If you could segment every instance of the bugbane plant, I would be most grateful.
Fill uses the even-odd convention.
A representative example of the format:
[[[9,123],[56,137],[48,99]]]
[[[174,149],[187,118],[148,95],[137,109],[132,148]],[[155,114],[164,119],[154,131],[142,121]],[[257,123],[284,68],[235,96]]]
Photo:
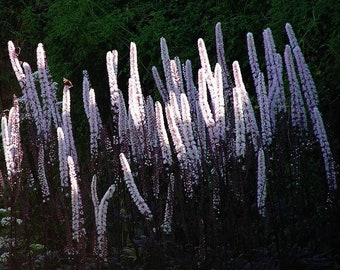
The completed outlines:
[[[94,207],[95,218],[97,234],[97,244],[95,252],[98,252],[99,257],[104,258],[107,256],[107,241],[105,233],[106,233],[107,221],[107,215],[108,201],[113,195],[116,189],[115,185],[111,185],[106,192],[102,198],[100,202],[99,201],[97,191],[97,177],[95,174],[92,178],[91,187],[91,196]]]
[[[141,196],[139,191],[135,183],[131,170],[130,166],[124,154],[122,153],[119,155],[122,168],[124,175],[124,180],[127,188],[133,201],[142,215],[144,215],[147,220],[152,220],[153,216],[148,206],[142,196]]]
[[[68,155],[67,159],[69,171],[69,176],[71,184],[71,192],[72,214],[72,237],[75,241],[79,243],[85,235],[84,220],[84,216],[82,199],[78,181],[78,177],[77,177],[75,165],[72,157]]]
[[[8,183],[12,186],[14,185],[16,180],[15,177],[19,173],[21,172],[22,154],[23,155],[21,142],[20,127],[20,121],[19,104],[15,95],[13,101],[13,107],[9,110],[8,117],[6,115],[2,116],[1,126],[2,136],[2,140],[7,171]]]
[[[111,267],[166,269],[169,263],[185,269],[188,265],[199,268],[237,268],[255,253],[281,260],[287,261],[287,247],[298,247],[308,237],[317,243],[323,229],[315,220],[328,216],[337,195],[336,166],[326,132],[327,126],[318,107],[317,91],[310,72],[291,26],[286,25],[289,42],[282,55],[269,27],[262,32],[263,52],[256,51],[253,33],[246,35],[250,71],[253,83],[246,78],[248,65],[244,61],[228,63],[223,39],[221,23],[217,23],[215,28],[216,64],[208,53],[210,47],[200,37],[197,42],[199,66],[195,67],[190,60],[181,61],[179,57],[170,57],[166,39],[160,38],[161,70],[154,66],[151,71],[160,95],[144,96],[138,67],[136,43],[130,42],[129,79],[121,89],[118,85],[118,51],[107,51],[106,58],[111,115],[108,127],[102,120],[99,108],[87,71],[83,71],[83,108],[88,121],[88,140],[90,155],[78,155],[76,145],[78,133],[71,118],[71,84],[66,79],[62,89],[62,107],[57,100],[57,84],[52,80],[43,45],[39,44],[37,50],[37,80],[28,62],[21,65],[13,43],[8,43],[10,61],[22,92],[23,107],[14,97],[13,107],[2,118],[2,141],[6,174],[0,171],[1,199],[15,206],[10,221],[15,221],[18,214],[22,215],[24,225],[20,231],[12,224],[12,237],[25,233],[27,239],[19,245],[13,245],[9,259],[16,258],[15,246],[30,246],[32,225],[39,218],[33,217],[38,203],[44,225],[36,239],[46,239],[46,250],[69,261],[79,269],[95,266],[87,251],[94,250],[99,268]],[[59,164],[49,163],[48,157],[53,150],[58,151]],[[36,183],[40,184],[42,196],[36,196]],[[319,226],[314,232],[304,229],[312,225]],[[325,171],[320,170],[319,155],[322,159]],[[24,196],[15,187],[20,182]],[[112,207],[107,206],[111,197],[114,203]],[[85,153],[80,144],[78,153]],[[30,252],[27,261],[33,256]]]
[[[94,89],[90,87],[90,84],[87,71],[85,69],[83,72],[83,99],[85,112],[88,119],[90,130],[90,151],[92,160],[96,160],[98,153],[98,140],[100,139],[100,135],[102,130],[102,121],[100,116],[98,107],[96,101]]]

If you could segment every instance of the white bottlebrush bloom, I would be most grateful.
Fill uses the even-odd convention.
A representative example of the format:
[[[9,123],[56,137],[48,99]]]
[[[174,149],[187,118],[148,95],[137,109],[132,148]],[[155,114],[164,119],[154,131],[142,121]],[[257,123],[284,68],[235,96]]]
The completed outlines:
[[[226,93],[225,98],[232,96],[231,89],[232,89],[229,80],[229,73],[226,62],[224,47],[223,36],[220,22],[218,22],[215,27],[215,39],[216,47],[217,61],[219,64],[221,68],[223,85],[225,86]],[[226,101],[225,104],[227,104]]]
[[[318,98],[315,84],[304,57],[300,47],[295,36],[292,26],[288,22],[285,27],[289,40],[296,62],[299,75],[302,88],[305,98],[308,109],[311,115],[313,113],[313,109],[318,105]]]
[[[201,165],[201,158],[198,150],[196,141],[194,136],[193,129],[190,112],[189,102],[188,102],[186,94],[182,93],[181,96],[182,118],[182,130],[187,156],[188,164],[188,168],[190,177],[194,183],[198,183],[199,177],[199,172]]]
[[[129,144],[130,146],[130,140],[129,123],[129,119],[124,99],[122,92],[119,90],[119,102],[118,107],[119,105],[118,122],[118,128],[119,142],[121,146],[121,151],[125,153],[123,154],[130,155]]]
[[[43,202],[44,202],[49,199],[50,193],[49,187],[46,176],[45,168],[44,149],[43,144],[40,144],[39,146],[38,161],[38,176],[41,188],[43,198]]]
[[[13,173],[18,172],[21,163],[22,157],[21,145],[20,132],[20,123],[19,106],[17,101],[15,97],[14,102],[14,106],[10,109],[8,117],[8,127],[9,143],[10,147],[9,149],[13,164]]]
[[[183,88],[183,84],[181,70],[180,68],[179,70],[176,61],[177,60],[170,60],[171,76],[173,88],[170,91],[175,93],[175,97],[176,95],[178,105],[180,106],[180,102],[179,97],[182,92],[184,92]],[[179,59],[178,57],[177,59]]]
[[[25,75],[19,61],[17,52],[16,51],[16,47],[15,47],[13,42],[9,40],[8,45],[8,50],[11,63],[17,79],[19,83],[21,88],[24,88]]]
[[[119,97],[118,90],[119,90],[117,81],[118,67],[118,53],[116,50],[112,51],[107,52],[106,57],[106,62],[109,81],[110,92],[110,96],[111,108],[113,112],[114,116],[114,118],[117,117],[119,108]]]
[[[210,93],[214,92],[216,88],[214,84],[215,84],[215,82],[210,64],[207,52],[204,41],[202,38],[198,39],[198,48],[201,64],[201,70],[203,71],[208,88],[210,92]]]
[[[186,140],[187,138],[186,145],[186,150],[190,159],[195,161],[196,162],[200,163],[200,158],[195,139],[193,131],[192,123],[189,103],[186,94],[182,93],[180,97],[181,97],[182,118],[182,126],[183,134],[186,134]]]
[[[265,83],[264,76],[260,69],[257,56],[253,35],[252,33],[247,33],[247,41],[249,61],[255,86],[258,104],[259,105],[261,124],[261,140],[263,146],[267,146],[271,143],[272,139],[272,130],[270,114],[268,97]]]
[[[61,117],[56,105],[56,88],[51,76],[49,70],[46,58],[46,54],[42,43],[39,43],[36,51],[37,55],[37,69],[39,80],[43,104],[43,108],[44,116],[47,122],[46,131],[49,127],[52,119],[56,128],[61,124]]]
[[[208,100],[206,85],[206,78],[203,69],[198,70],[198,102],[200,113],[204,121],[207,128],[212,152],[213,153],[215,149],[216,143],[218,143],[218,136],[215,132],[215,123],[213,115],[209,105]]]
[[[169,105],[171,104],[166,104],[165,109],[167,121],[170,133],[174,144],[176,155],[181,167],[183,168],[187,168],[186,159],[186,152],[182,137],[181,136],[180,130],[177,124],[176,123],[176,119],[175,115],[174,108]]]
[[[245,155],[246,144],[245,131],[245,119],[244,112],[245,114],[244,106],[242,98],[242,90],[243,84],[238,63],[235,61],[233,64],[233,70],[235,83],[235,87],[233,89],[234,112],[235,122],[235,153],[238,158]]]
[[[8,118],[5,116],[2,117],[1,127],[2,135],[2,139],[4,151],[6,165],[8,178],[10,185],[14,184],[12,176],[21,171],[21,166],[22,158],[23,154],[21,146],[20,125],[19,103],[16,97],[14,95],[13,106],[9,111]]]
[[[30,66],[28,63],[24,62],[23,64],[23,68],[25,73],[25,82],[24,87],[26,91],[26,100],[29,110],[28,112],[31,114],[35,122],[37,128],[37,132],[39,136],[46,136],[44,137],[45,139],[47,135],[46,130],[46,122],[44,117],[43,116],[41,105],[38,96],[37,91],[34,80],[32,75],[32,71]]]
[[[169,106],[171,106],[173,111],[175,122],[181,132],[182,126],[181,128],[182,122],[181,109],[180,98],[174,91],[170,91],[169,94]]]
[[[65,147],[67,155],[71,155],[75,165],[76,171],[79,172],[79,168],[77,155],[74,140],[72,128],[71,113],[70,107],[71,102],[70,97],[70,88],[68,85],[64,85],[63,91],[62,110],[62,127],[64,134]]]
[[[12,157],[10,149],[10,141],[8,129],[8,124],[7,117],[5,116],[2,117],[1,126],[2,140],[4,152],[5,159],[7,170],[8,177],[11,178],[12,172],[14,166]]]
[[[173,91],[174,87],[172,78],[171,69],[170,59],[168,49],[165,38],[162,37],[160,40],[161,54],[161,56],[163,67],[166,83],[166,87],[168,92]]]
[[[89,117],[89,103],[88,94],[91,88],[91,87],[87,70],[83,70],[83,84],[82,82],[83,90],[82,94],[83,98],[84,110],[87,117],[88,119]]]
[[[306,113],[302,96],[300,87],[295,70],[291,49],[290,45],[286,45],[284,54],[286,67],[289,83],[289,87],[291,96],[290,99],[291,115],[292,127],[296,127],[302,131],[307,131],[307,120]]]
[[[151,96],[149,95],[146,100],[146,108],[145,113],[146,111],[146,143],[147,143],[146,147],[147,155],[146,155],[148,165],[153,160],[157,159],[157,152],[153,150],[156,149],[158,145],[157,134],[157,125],[155,124],[156,118],[154,106],[154,102]]]
[[[244,114],[241,96],[242,95],[238,92],[241,92],[240,88],[234,86],[233,91],[234,110],[235,124],[235,153],[237,157],[240,157],[245,155],[246,144],[245,131],[245,127]]]
[[[92,87],[88,93],[89,107],[89,116],[88,121],[89,119],[90,133],[90,150],[92,159],[96,159],[98,152],[98,141],[100,136],[101,126],[101,122],[98,108],[96,102],[95,97],[95,93],[93,88]]]
[[[95,219],[97,222],[98,217],[98,213],[99,201],[97,191],[97,176],[94,174],[92,178],[91,185],[91,198],[93,203],[95,215]]]
[[[140,136],[144,137],[141,131],[145,122],[145,103],[144,98],[142,92],[141,85],[139,77],[137,61],[137,49],[135,43],[131,42],[130,47],[130,68],[129,91],[129,110],[131,110],[135,126],[136,126]]]
[[[333,157],[328,140],[321,114],[317,107],[315,107],[311,116],[313,127],[314,134],[318,141],[320,146],[324,162],[324,166],[325,168],[329,191],[332,193],[337,189],[336,175],[335,170],[335,165]]]
[[[164,103],[167,103],[168,101],[168,93],[161,79],[157,69],[154,65],[152,68],[153,79],[154,78],[157,88],[161,96]]]
[[[95,93],[94,89],[90,87],[90,84],[87,72],[85,69],[83,72],[83,98],[84,108],[86,115],[88,119],[90,130],[90,149],[91,157],[94,161],[96,159],[98,152],[98,141],[100,137],[100,134],[102,130],[102,121],[100,116],[98,107],[96,102]]]
[[[234,100],[234,106],[238,110],[234,112],[235,114],[236,138],[236,143],[242,143],[243,147],[245,147],[245,138],[243,138],[243,123],[244,121],[244,126],[246,130],[250,135],[251,140],[253,144],[256,153],[258,148],[259,143],[259,139],[260,135],[254,112],[254,110],[243,82],[241,71],[240,67],[237,61],[234,61],[233,65],[233,69],[235,81]],[[244,117],[243,120],[239,117]]]
[[[162,106],[160,102],[156,101],[155,104],[155,114],[156,118],[157,132],[160,145],[162,153],[163,163],[164,164],[172,165],[172,160],[171,149],[168,137],[165,126],[164,121]]]
[[[83,212],[83,208],[81,194],[78,183],[78,179],[75,167],[75,164],[72,157],[68,155],[67,159],[69,170],[69,176],[71,184],[71,193],[72,215],[72,238],[78,242],[82,239],[85,234],[84,221]]]
[[[225,116],[226,116],[225,104],[223,84],[223,79],[222,70],[220,64],[217,63],[215,67],[214,74],[214,75],[216,82],[216,100],[217,98],[215,112],[216,132],[219,134],[219,140],[225,140],[226,122]]]
[[[138,189],[136,185],[131,171],[130,166],[124,154],[122,153],[119,155],[122,168],[124,175],[124,180],[131,197],[141,214],[145,216],[147,220],[151,220],[153,217],[151,212],[148,206],[145,201],[140,194]]]
[[[131,144],[135,143],[134,148],[139,150],[136,151],[137,157],[142,159],[144,157],[145,145],[145,104],[144,99],[141,93],[138,92],[137,88],[137,84],[133,78],[129,78],[129,92],[128,103],[129,107],[128,108],[130,119],[132,121],[133,127],[130,127],[130,134]]]
[[[69,186],[68,177],[67,155],[64,135],[63,131],[61,127],[58,127],[57,130],[58,150],[59,164],[59,168],[61,184],[62,187],[67,187]]]
[[[207,127],[211,127],[215,124],[212,112],[211,111],[208,101],[207,91],[206,84],[206,77],[203,70],[201,68],[198,72],[198,86],[199,91],[198,98],[199,102],[200,110],[205,121]]]
[[[238,61],[234,61],[233,65],[233,69],[235,80],[235,85],[238,90],[237,93],[238,94],[241,101],[241,105],[243,112],[245,126],[247,133],[251,135],[250,136],[254,149],[256,153],[259,145],[259,136],[260,138],[257,122],[255,117],[254,110],[247,92],[244,85],[241,72]]]
[[[163,229],[164,233],[168,234],[171,233],[172,227],[173,212],[174,194],[174,183],[175,181],[173,173],[171,173],[168,185],[167,197],[164,215],[164,219],[162,224],[161,227]]]
[[[107,213],[108,201],[112,196],[115,190],[115,185],[111,185],[106,192],[102,198],[100,204],[99,202],[97,192],[97,178],[95,174],[92,179],[91,186],[91,195],[94,207],[96,225],[97,235],[97,244],[96,251],[101,258],[105,258],[107,254],[107,242],[105,232],[106,234]]]
[[[268,96],[270,111],[272,128],[275,129],[276,117],[278,113],[286,111],[284,89],[283,85],[282,72],[282,60],[281,55],[277,54],[273,37],[272,36],[271,30],[268,28],[263,31],[263,36],[265,51],[266,66],[267,70],[268,88]]]
[[[266,167],[264,151],[261,147],[258,152],[257,169],[257,206],[259,213],[261,216],[265,216],[265,209],[266,189]]]
[[[193,80],[193,78],[191,62],[190,60],[186,60],[184,70],[184,76],[186,83],[186,92],[189,104],[190,104],[190,108],[191,116],[194,118],[192,119],[196,119],[197,112],[196,111],[196,105],[198,98],[198,92]]]

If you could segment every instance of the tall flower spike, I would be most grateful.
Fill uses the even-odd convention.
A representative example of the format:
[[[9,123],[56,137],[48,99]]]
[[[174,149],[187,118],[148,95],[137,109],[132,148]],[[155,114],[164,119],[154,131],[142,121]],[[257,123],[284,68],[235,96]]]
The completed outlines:
[[[167,197],[163,223],[161,226],[162,230],[163,228],[164,233],[168,234],[171,233],[172,227],[173,211],[174,191],[174,182],[175,182],[173,173],[171,173],[168,185]]]
[[[156,159],[156,152],[153,150],[157,147],[158,143],[156,131],[156,127],[155,123],[156,119],[154,106],[154,102],[151,96],[149,95],[146,100],[146,137],[147,143],[146,147],[147,153],[147,162],[152,162],[153,159]]]
[[[67,155],[71,155],[76,167],[75,167],[77,172],[79,172],[79,168],[77,155],[73,136],[72,125],[71,117],[70,104],[70,89],[68,85],[64,85],[63,91],[62,112],[62,127],[64,134],[65,146],[65,150]]]
[[[88,92],[89,92],[91,87],[87,70],[83,70],[83,100],[85,113],[87,117],[88,119],[89,117],[89,105]]]
[[[93,203],[95,216],[96,224],[98,219],[98,215],[99,201],[97,191],[97,177],[95,173],[92,178],[91,185],[91,198]]]
[[[311,117],[313,124],[313,130],[316,137],[319,143],[324,161],[324,166],[325,168],[329,191],[332,197],[334,192],[337,188],[336,177],[334,160],[333,157],[328,140],[326,132],[322,118],[320,113],[317,107],[315,107],[313,111],[313,115],[311,115]]]
[[[198,42],[199,55],[200,55],[202,70],[205,76],[205,81],[208,87],[208,88],[210,95],[211,111],[214,117],[218,114],[219,100],[217,90],[218,92],[217,84],[216,80],[210,66],[209,60],[206,48],[203,39],[199,39]],[[218,131],[215,131],[215,142],[213,142],[213,144],[218,143],[218,139],[219,133]],[[216,118],[213,119],[216,120]]]
[[[101,122],[98,109],[95,98],[95,93],[93,88],[92,87],[88,93],[89,97],[89,115],[90,135],[90,150],[92,158],[94,161],[96,159],[98,152],[98,142],[100,135],[101,126]]]
[[[272,128],[275,129],[276,118],[276,114],[286,111],[282,75],[282,60],[280,55],[276,53],[275,43],[274,42],[270,28],[268,28],[263,31],[263,35],[265,50],[266,65],[267,69],[268,85],[268,96],[270,109],[271,119]]]
[[[144,158],[145,142],[145,135],[144,131],[145,119],[144,102],[141,104],[139,101],[135,87],[135,83],[133,78],[129,78],[129,106],[128,108],[129,112],[130,120],[132,120],[131,124],[134,126],[130,128],[131,145],[134,143],[133,148],[134,146],[136,150],[136,157],[142,159]]]
[[[42,190],[43,202],[44,202],[47,200],[49,200],[50,192],[46,176],[45,169],[44,153],[44,149],[43,144],[41,144],[39,145],[38,164],[38,177],[40,182],[41,190]]]
[[[130,48],[130,75],[129,84],[129,88],[133,91],[129,91],[129,99],[133,100],[128,103],[132,103],[136,108],[134,108],[135,112],[135,114],[139,122],[137,126],[139,130],[139,125],[144,125],[145,119],[145,103],[142,91],[139,77],[137,59],[137,51],[136,44],[132,42],[131,41]],[[130,96],[131,92],[134,93]]]
[[[226,118],[225,101],[223,89],[223,77],[222,73],[221,66],[217,63],[215,67],[214,75],[216,80],[216,96],[217,100],[216,105],[217,105],[215,117],[216,127],[216,131],[219,135],[219,140],[225,140],[226,122]]]
[[[40,86],[42,99],[43,101],[43,110],[44,116],[46,120],[46,127],[47,131],[50,127],[51,122],[52,118],[56,129],[61,123],[61,117],[56,105],[55,84],[52,80],[52,78],[49,72],[48,66],[47,64],[45,51],[42,43],[39,43],[37,49],[37,64]]]
[[[196,108],[196,102],[198,99],[198,93],[197,89],[194,84],[192,70],[191,61],[189,60],[188,59],[185,63],[185,65],[184,70],[185,68],[184,77],[186,82],[187,96],[189,102],[191,115],[194,118],[192,119],[196,119],[197,115]]]
[[[119,113],[118,126],[119,142],[121,145],[121,150],[126,156],[130,155],[130,152],[129,147],[130,143],[128,121],[128,117],[124,98],[122,93],[119,89]]]
[[[209,136],[210,144],[212,148],[212,152],[214,152],[215,146],[215,144],[218,140],[218,136],[215,135],[215,129],[214,131],[215,122],[208,101],[206,85],[206,80],[204,71],[201,69],[199,69],[198,74],[198,101],[200,112],[207,128]]]
[[[170,92],[170,104],[166,104],[165,110],[170,133],[172,137],[173,142],[175,146],[175,150],[179,164],[180,168],[182,171],[182,175],[184,182],[184,189],[186,194],[188,198],[192,198],[193,193],[192,182],[189,176],[191,172],[188,172],[188,155],[187,151],[188,143],[188,138],[187,134],[183,131],[183,124],[180,113],[176,107],[176,99],[173,92]]]
[[[152,68],[153,79],[154,78],[157,88],[162,98],[164,104],[168,102],[168,93],[161,79],[157,69],[154,65]]]
[[[162,106],[160,102],[156,101],[155,104],[155,112],[156,118],[157,132],[159,140],[162,153],[163,163],[164,164],[172,165],[172,160],[171,149],[169,141],[164,122],[163,112],[162,110]]]
[[[9,40],[8,44],[8,48],[10,60],[17,79],[22,89],[24,88],[25,80],[25,75],[21,66],[18,58],[18,54],[16,53],[16,49],[13,42]]]
[[[103,196],[99,205],[97,205],[97,210],[95,205],[96,228],[97,230],[97,250],[99,257],[103,258],[105,259],[107,255],[107,241],[105,233],[106,233],[107,217],[108,200],[112,197],[115,190],[115,185],[111,185]],[[95,183],[91,185],[91,191],[95,193],[94,197],[95,196],[97,195],[95,190],[96,186],[96,178],[93,178],[92,183],[95,179]],[[98,197],[96,198],[92,198],[93,200],[97,200],[96,203],[98,203]]]
[[[307,120],[306,113],[302,96],[299,84],[295,70],[291,49],[289,45],[286,45],[284,54],[289,84],[290,93],[291,97],[290,98],[291,116],[292,126],[297,128],[301,131],[299,133],[307,131]]]
[[[168,125],[172,139],[174,144],[177,157],[179,163],[182,168],[186,168],[186,152],[182,137],[181,136],[180,130],[176,122],[174,110],[175,109],[168,104],[165,107],[166,116]]]
[[[233,68],[235,76],[235,84],[238,90],[238,96],[239,94],[242,102],[242,106],[244,118],[245,126],[248,134],[249,132],[254,148],[254,150],[256,153],[259,145],[259,131],[257,123],[254,112],[254,110],[247,92],[244,85],[241,72],[239,65],[237,61],[236,60],[233,64]]]
[[[257,205],[259,213],[261,216],[265,216],[265,209],[266,189],[266,170],[265,157],[264,152],[262,148],[260,148],[258,152],[257,181]]]
[[[166,81],[166,87],[168,92],[169,92],[174,89],[174,88],[171,71],[171,67],[169,54],[168,49],[165,38],[162,37],[160,40],[161,53],[161,57],[163,66],[164,73]]]
[[[330,193],[333,193],[337,188],[336,178],[335,173],[333,156],[330,149],[328,140],[323,121],[320,113],[317,107],[318,103],[317,93],[313,78],[312,77],[301,50],[296,40],[295,33],[294,33],[291,25],[287,23],[286,26],[286,31],[288,35],[291,47],[292,47],[298,70],[301,84],[306,103],[310,116],[312,122],[313,128],[314,133],[320,145],[324,161],[324,163],[327,179]]]
[[[72,237],[75,241],[79,242],[83,236],[85,236],[84,220],[83,213],[83,208],[81,195],[78,183],[78,180],[75,167],[75,164],[72,157],[68,156],[67,160],[69,169],[69,174],[71,185],[71,192],[72,214]]]
[[[241,89],[241,85],[243,84],[238,64],[236,61],[233,64],[233,70],[234,74],[235,86],[233,89],[234,110],[235,124],[235,153],[237,157],[240,157],[245,155],[246,144],[245,135],[245,123],[244,112]]]
[[[126,184],[128,190],[132,199],[136,205],[141,214],[145,216],[147,220],[151,220],[153,217],[151,212],[148,206],[145,201],[140,194],[136,185],[131,171],[130,166],[124,154],[120,152],[120,155],[119,155],[122,168],[124,175],[124,180]]]
[[[177,102],[180,107],[180,94],[184,92],[183,80],[182,75],[180,61],[178,57],[174,57],[176,58],[174,60],[170,60],[171,74],[172,79],[173,83],[173,89],[170,90],[170,92],[174,92],[177,99]]]
[[[110,92],[110,96],[111,108],[113,112],[114,116],[114,123],[116,123],[115,118],[118,117],[119,103],[118,85],[117,81],[118,67],[118,52],[114,50],[115,51],[111,51],[107,52],[106,57],[106,62],[109,81]]]
[[[206,81],[209,91],[214,91],[215,86],[214,85],[214,80],[211,67],[210,64],[207,52],[204,41],[202,38],[198,39],[198,47],[201,64],[202,69],[205,75]]]
[[[256,50],[254,40],[252,33],[248,33],[247,36],[248,53],[250,65],[255,86],[258,104],[259,105],[261,122],[261,138],[263,146],[267,146],[271,143],[272,137],[272,131],[270,117],[269,107],[269,103],[263,74],[260,69],[258,62]]]
[[[220,22],[218,22],[215,27],[215,40],[216,44],[217,60],[221,68],[223,85],[225,86],[227,96],[231,98],[232,92],[231,94],[232,85],[232,81],[227,67],[224,48],[223,36]]]
[[[182,125],[182,129],[183,137],[187,154],[188,166],[189,173],[190,177],[194,183],[198,184],[199,178],[198,172],[200,167],[200,161],[201,161],[199,153],[196,142],[194,137],[192,125],[189,104],[186,96],[183,92],[181,95],[182,118],[183,120]]]
[[[31,68],[28,63],[23,62],[23,66],[25,73],[25,84],[24,88],[26,89],[26,101],[28,105],[29,109],[29,112],[32,116],[35,122],[37,129],[37,134],[40,136],[44,136],[48,135],[45,132],[46,128],[45,119],[44,119],[40,103],[37,92],[32,73]]]
[[[3,145],[9,185],[10,183],[11,187],[14,183],[15,179],[12,177],[21,170],[22,155],[23,155],[21,146],[20,127],[19,105],[17,100],[15,96],[14,97],[13,106],[10,110],[8,116],[8,120],[6,116],[4,116],[2,118],[1,128]]]
[[[318,99],[315,84],[305,60],[302,52],[297,42],[292,26],[288,22],[285,27],[289,39],[290,45],[293,51],[299,73],[299,75],[307,106],[311,115],[313,113],[313,109],[318,105]]]
[[[14,167],[14,172],[17,173],[21,171],[21,166],[23,154],[22,149],[21,143],[20,128],[20,120],[19,105],[18,100],[14,94],[13,99],[13,106],[10,110],[8,119],[9,129],[9,144],[11,145],[10,149]]]
[[[4,152],[5,160],[7,169],[7,173],[8,177],[10,180],[11,182],[13,171],[13,162],[10,149],[10,138],[8,130],[8,121],[6,116],[2,116],[1,127],[2,140]]]
[[[59,164],[59,168],[61,184],[62,187],[67,187],[69,186],[68,177],[67,156],[65,141],[64,134],[62,128],[58,126],[57,130],[58,150]]]
[[[183,133],[186,134],[187,139],[187,143],[186,147],[189,157],[197,162],[200,162],[200,157],[197,148],[195,138],[193,132],[192,122],[191,118],[190,109],[189,103],[187,97],[183,92],[180,97],[181,97],[182,117],[182,121]]]

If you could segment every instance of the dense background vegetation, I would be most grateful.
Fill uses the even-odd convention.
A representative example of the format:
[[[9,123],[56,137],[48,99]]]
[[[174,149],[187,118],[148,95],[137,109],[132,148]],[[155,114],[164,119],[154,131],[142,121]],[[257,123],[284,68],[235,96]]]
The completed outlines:
[[[107,51],[117,49],[119,53],[119,87],[127,94],[127,79],[129,75],[129,50],[130,40],[137,43],[139,68],[144,94],[152,94],[156,100],[160,99],[151,75],[151,66],[161,67],[159,40],[163,35],[167,40],[171,57],[178,55],[184,63],[185,58],[192,60],[195,74],[199,65],[199,59],[197,49],[197,39],[203,37],[211,56],[215,55],[214,40],[214,25],[221,21],[228,64],[235,60],[240,62],[247,89],[253,95],[254,91],[247,57],[246,32],[253,32],[260,52],[263,28],[271,27],[278,51],[282,53],[287,42],[284,26],[289,21],[293,26],[316,83],[321,103],[319,108],[323,114],[331,146],[338,165],[340,151],[339,130],[340,100],[338,75],[340,71],[339,64],[339,5],[335,0],[325,1],[213,1],[86,1],[49,1],[0,1],[1,46],[0,81],[1,85],[0,110],[11,107],[13,93],[20,95],[18,84],[10,66],[7,50],[7,40],[13,40],[21,49],[20,59],[28,62],[35,68],[35,50],[38,43],[43,41],[54,80],[61,85],[63,76],[69,79],[75,84],[72,90],[72,110],[75,136],[79,154],[82,159],[88,158],[88,129],[82,102],[82,69],[88,69],[104,122],[110,126],[109,96],[105,57]],[[307,254],[316,246],[321,244],[323,251],[332,251],[340,235],[322,234],[323,228],[336,227],[336,219],[330,222],[328,213],[320,212],[307,213],[314,206],[302,204],[298,214],[303,223],[287,224],[287,232],[273,231],[287,235],[284,239],[287,243],[276,243],[277,239],[265,242],[288,248],[280,250],[287,255],[286,260],[297,260]],[[244,218],[241,212],[238,220],[231,225],[237,231],[248,235],[231,235],[237,244],[230,248],[238,251],[248,244],[244,239],[251,239],[256,242],[263,229],[257,223],[253,232],[251,216]],[[180,248],[162,238],[167,246],[160,250],[170,251],[168,255],[172,264],[185,265],[191,254],[179,254],[187,247]],[[149,253],[143,254],[143,248],[137,262],[130,258],[136,255],[131,247],[131,253],[124,249],[122,263],[125,267],[138,265],[143,261],[152,264],[153,257],[147,257]],[[319,161],[312,156],[310,160],[319,164],[313,164],[305,171],[313,173],[312,180],[320,178]],[[308,203],[313,204],[313,197],[322,200],[317,184],[309,187]],[[30,214],[37,217],[37,227],[41,227],[44,234],[49,232],[44,228],[49,223],[40,212]],[[253,256],[253,262],[259,257],[271,264],[267,248],[255,254],[247,254],[247,259]],[[243,262],[243,254],[232,254],[230,258]],[[60,235],[56,225],[51,230],[51,237]],[[135,243],[135,249],[146,244],[141,240]],[[135,226],[135,224],[122,222],[123,226]],[[32,252],[39,253],[39,248],[33,247]],[[328,255],[320,254],[321,262]],[[109,224],[117,226],[116,222],[111,220]],[[181,239],[181,235],[175,235],[176,240]],[[211,255],[216,250],[207,250]],[[232,205],[233,209],[237,209],[238,205]],[[306,234],[302,233],[307,225]],[[115,215],[122,217],[122,212]],[[58,94],[60,99],[62,87]],[[300,245],[288,246],[293,243]],[[296,231],[290,231],[293,226]],[[298,234],[298,239],[292,239]],[[220,254],[214,254],[218,259]],[[38,203],[38,199],[31,204]],[[239,229],[240,224],[245,227]]]

